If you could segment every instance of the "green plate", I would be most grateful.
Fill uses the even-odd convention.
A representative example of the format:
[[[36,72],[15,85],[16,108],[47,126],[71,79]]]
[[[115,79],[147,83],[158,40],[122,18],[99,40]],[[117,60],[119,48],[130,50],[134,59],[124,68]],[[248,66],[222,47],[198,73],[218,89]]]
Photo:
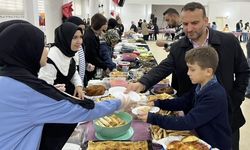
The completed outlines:
[[[131,126],[128,131],[126,133],[119,137],[115,138],[104,137],[95,132],[95,137],[99,140],[128,140],[133,136],[134,132],[133,128]]]

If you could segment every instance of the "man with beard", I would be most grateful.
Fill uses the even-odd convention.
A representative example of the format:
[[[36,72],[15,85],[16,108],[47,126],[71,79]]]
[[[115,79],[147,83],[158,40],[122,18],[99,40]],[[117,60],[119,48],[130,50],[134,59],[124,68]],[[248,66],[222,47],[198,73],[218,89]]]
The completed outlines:
[[[176,32],[175,33],[171,33],[171,36],[173,36],[173,39],[179,39],[185,35],[183,31],[183,28],[180,20],[180,16],[176,9],[172,8],[167,9],[164,13],[163,12],[164,18],[170,28],[175,28]],[[156,43],[156,45],[160,47],[164,47],[165,50],[168,51],[170,47],[170,45],[166,42],[168,41],[162,40],[158,40]]]

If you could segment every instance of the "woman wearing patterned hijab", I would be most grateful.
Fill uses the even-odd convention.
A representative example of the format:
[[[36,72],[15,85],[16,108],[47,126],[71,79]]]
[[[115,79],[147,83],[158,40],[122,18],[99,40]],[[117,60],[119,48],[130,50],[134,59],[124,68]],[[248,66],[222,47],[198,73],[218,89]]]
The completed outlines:
[[[115,29],[111,29],[109,30],[105,33],[103,37],[104,41],[101,41],[100,44],[100,56],[102,56],[101,58],[105,63],[109,70],[110,71],[111,71],[116,68],[116,64],[112,61],[113,51],[114,46],[120,41],[120,37],[118,33]]]
[[[39,149],[39,145],[44,143],[40,141],[43,128],[45,123],[63,123],[68,124],[92,120],[112,113],[119,108],[121,104],[124,106],[124,102],[119,100],[106,101],[95,104],[90,100],[78,100],[63,94],[53,86],[48,84],[44,81],[36,77],[40,67],[45,65],[47,60],[47,51],[44,47],[44,36],[43,32],[31,24],[21,23],[14,23],[2,29],[0,33],[0,61],[2,66],[0,70],[0,120],[2,120],[0,128],[0,145],[1,149],[12,150],[35,150]],[[57,145],[57,143],[52,143],[53,145]]]

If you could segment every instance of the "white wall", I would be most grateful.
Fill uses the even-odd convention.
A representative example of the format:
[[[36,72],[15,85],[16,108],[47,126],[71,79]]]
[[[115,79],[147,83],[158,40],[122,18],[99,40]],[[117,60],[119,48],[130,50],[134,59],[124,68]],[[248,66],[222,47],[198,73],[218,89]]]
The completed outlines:
[[[235,31],[237,29],[235,29],[236,24],[239,20],[243,20],[243,24],[247,23],[245,22],[250,22],[250,17],[249,12],[250,6],[250,2],[211,2],[208,4],[209,10],[209,14],[208,14],[210,21],[211,22],[216,21],[216,17],[226,17],[228,18],[226,22],[229,24],[229,28],[231,31]]]
[[[157,16],[157,23],[159,27],[160,28],[164,28],[166,27],[166,23],[164,19],[163,13],[169,8],[174,8],[180,13],[183,6],[184,5],[152,5],[152,12],[155,16],[156,18]]]
[[[148,22],[150,18],[150,14],[152,13],[152,5],[150,4],[127,4],[126,1],[124,5],[121,9],[121,14],[120,14],[124,27],[125,27],[125,31],[129,30],[129,29],[131,25],[131,21],[134,21],[136,24],[137,26],[137,21],[138,23],[139,19],[146,19]]]

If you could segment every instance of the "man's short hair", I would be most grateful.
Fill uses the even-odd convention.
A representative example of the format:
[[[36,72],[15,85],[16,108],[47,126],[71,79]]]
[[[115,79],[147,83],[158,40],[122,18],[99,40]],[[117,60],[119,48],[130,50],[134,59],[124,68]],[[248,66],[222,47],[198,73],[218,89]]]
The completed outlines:
[[[173,8],[169,8],[163,13],[164,17],[166,14],[171,15],[175,14],[179,16],[179,14],[177,10]]]
[[[203,13],[203,17],[206,17],[206,13],[205,8],[201,3],[195,2],[191,2],[189,3],[188,3],[185,5],[184,6],[181,11],[181,12],[184,11],[194,11],[196,9],[201,9]]]
[[[193,64],[197,63],[202,69],[211,68],[213,69],[213,72],[215,72],[217,68],[219,60],[217,52],[214,48],[207,46],[206,47],[194,48],[186,52],[185,57],[185,61],[188,63]]]
[[[104,25],[107,23],[107,20],[102,14],[98,13],[96,14],[93,16],[92,15],[91,22],[91,26],[94,30],[98,30]]]

